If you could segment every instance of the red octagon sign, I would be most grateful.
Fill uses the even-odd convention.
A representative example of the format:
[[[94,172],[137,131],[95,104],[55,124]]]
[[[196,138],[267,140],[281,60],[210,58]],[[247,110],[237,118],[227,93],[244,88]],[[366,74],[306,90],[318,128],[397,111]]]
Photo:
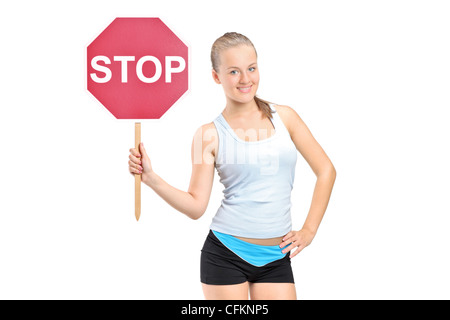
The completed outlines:
[[[159,119],[188,89],[188,47],[158,18],[116,18],[87,48],[87,88],[117,119]]]

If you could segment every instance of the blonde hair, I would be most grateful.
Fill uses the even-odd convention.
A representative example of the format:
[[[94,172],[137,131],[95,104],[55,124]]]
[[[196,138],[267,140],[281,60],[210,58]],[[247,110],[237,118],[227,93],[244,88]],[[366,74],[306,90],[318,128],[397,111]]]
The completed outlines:
[[[256,49],[251,41],[245,36],[241,34],[234,32],[229,32],[218,38],[213,44],[211,51],[211,57],[212,67],[218,74],[219,70],[220,60],[220,56],[221,52],[225,50],[230,48],[235,47],[242,45],[246,45],[251,46],[255,51],[256,56],[257,54]],[[260,98],[255,95],[254,99],[258,107],[263,113],[263,114],[269,118],[272,118],[272,111],[270,107],[270,102],[264,100]]]

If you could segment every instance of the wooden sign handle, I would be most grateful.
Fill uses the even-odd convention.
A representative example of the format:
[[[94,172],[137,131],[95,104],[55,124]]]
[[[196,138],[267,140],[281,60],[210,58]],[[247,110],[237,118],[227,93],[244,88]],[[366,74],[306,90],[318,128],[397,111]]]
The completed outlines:
[[[140,216],[141,212],[141,175],[139,174],[135,174],[135,216],[137,221],[139,221]],[[140,152],[139,146],[141,141],[141,125],[138,121],[135,124],[135,149],[139,151]]]

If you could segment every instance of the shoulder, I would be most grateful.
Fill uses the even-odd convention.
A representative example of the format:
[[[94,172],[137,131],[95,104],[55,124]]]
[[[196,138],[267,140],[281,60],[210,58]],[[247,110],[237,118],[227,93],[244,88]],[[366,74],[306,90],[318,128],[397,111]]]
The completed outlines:
[[[274,107],[279,115],[281,119],[290,133],[294,130],[297,125],[302,121],[300,117],[296,111],[290,107],[285,105],[274,105]]]
[[[210,154],[213,156],[215,156],[218,145],[218,134],[214,122],[210,122],[202,125],[196,131],[194,135],[193,142],[193,147],[196,152],[200,152],[203,154],[200,156],[205,156],[206,154]]]
[[[296,111],[290,107],[285,105],[274,105],[274,107],[276,110],[280,115],[280,116],[285,115],[289,116],[295,113],[296,115]]]
[[[214,122],[212,122],[204,124],[198,128],[194,136],[194,138],[199,138],[203,140],[208,140],[215,139],[217,136],[217,131]]]

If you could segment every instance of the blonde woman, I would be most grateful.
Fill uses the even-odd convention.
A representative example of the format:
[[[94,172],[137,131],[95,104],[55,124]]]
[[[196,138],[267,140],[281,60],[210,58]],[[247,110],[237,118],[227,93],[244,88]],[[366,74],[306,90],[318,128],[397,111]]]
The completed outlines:
[[[335,168],[298,114],[288,106],[273,105],[256,96],[260,78],[255,47],[248,38],[238,33],[226,33],[215,41],[211,49],[212,75],[215,82],[222,85],[226,98],[226,106],[220,115],[212,122],[201,126],[194,135],[192,146],[192,173],[188,192],[182,191],[170,185],[155,173],[142,143],[139,149],[130,149],[129,172],[142,175],[142,182],[151,188],[169,204],[192,219],[199,219],[204,213],[208,205],[213,184],[214,170],[216,169],[224,186],[224,198],[212,221],[209,233],[202,249],[200,277],[205,299],[248,299],[249,295],[251,299],[297,299],[290,259],[294,257],[312,242],[326,210],[336,176]],[[297,231],[292,229],[290,197],[294,179],[297,151],[307,160],[317,179],[310,208],[303,227]]]

